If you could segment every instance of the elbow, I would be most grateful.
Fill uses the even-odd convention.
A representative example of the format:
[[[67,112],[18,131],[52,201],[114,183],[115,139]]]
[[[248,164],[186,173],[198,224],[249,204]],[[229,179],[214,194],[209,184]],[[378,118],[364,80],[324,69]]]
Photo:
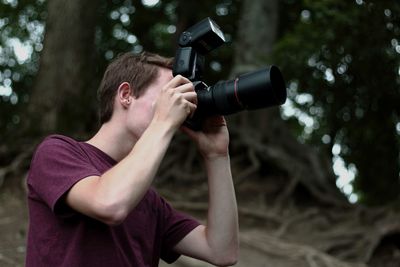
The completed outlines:
[[[233,255],[229,255],[231,256],[227,258],[224,266],[232,266],[237,264],[238,263],[239,255],[239,250],[238,248],[231,254]]]
[[[232,256],[234,257],[227,257],[222,259],[218,259],[217,261],[213,263],[214,265],[223,267],[227,266],[231,266],[236,265],[238,261],[238,257]]]
[[[103,217],[102,222],[108,225],[109,226],[117,226],[121,224],[124,220],[125,218],[123,217],[115,216],[112,216],[108,217],[104,218]]]
[[[212,264],[223,267],[226,266],[232,266],[237,264],[239,256],[239,249],[237,248],[231,251],[231,252],[221,256],[221,255],[215,258],[215,260]]]
[[[217,265],[222,267],[227,266],[232,266],[237,264],[238,260],[238,258],[237,257],[234,257],[227,259],[222,262],[219,264]]]
[[[121,205],[117,203],[102,203],[100,204],[99,204],[97,209],[97,213],[95,217],[102,222],[110,226],[116,226],[121,224],[126,218],[128,214],[127,209],[126,209]]]

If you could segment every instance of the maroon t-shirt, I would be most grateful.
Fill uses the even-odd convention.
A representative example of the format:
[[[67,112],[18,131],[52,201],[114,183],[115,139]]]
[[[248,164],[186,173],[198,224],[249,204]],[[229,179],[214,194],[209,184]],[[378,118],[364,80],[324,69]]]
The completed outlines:
[[[160,258],[169,263],[175,261],[180,255],[171,250],[182,238],[200,224],[190,217],[173,209],[170,205],[151,188],[147,192],[141,201],[129,215],[123,223],[117,226],[109,226],[96,220],[74,211],[65,204],[64,197],[67,191],[77,182],[85,177],[102,174],[116,164],[114,160],[96,147],[83,142],[79,142],[64,136],[54,135],[45,139],[39,146],[33,158],[27,181],[28,185],[29,227],[27,246],[26,267],[65,266],[72,267],[87,266],[110,266],[114,267],[125,266],[141,267],[146,266],[158,266]]]

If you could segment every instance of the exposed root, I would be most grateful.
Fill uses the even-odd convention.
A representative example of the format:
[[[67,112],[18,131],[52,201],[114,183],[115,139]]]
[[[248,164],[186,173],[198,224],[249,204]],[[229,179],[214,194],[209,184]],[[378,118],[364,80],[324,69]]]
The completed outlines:
[[[269,256],[282,258],[282,266],[286,266],[284,262],[299,262],[295,265],[303,265],[305,262],[308,266],[329,267],[366,267],[367,265],[360,263],[352,263],[340,260],[314,248],[310,246],[291,243],[270,235],[262,235],[258,232],[250,232],[246,233],[241,233],[240,239],[241,243],[245,245],[261,251]]]

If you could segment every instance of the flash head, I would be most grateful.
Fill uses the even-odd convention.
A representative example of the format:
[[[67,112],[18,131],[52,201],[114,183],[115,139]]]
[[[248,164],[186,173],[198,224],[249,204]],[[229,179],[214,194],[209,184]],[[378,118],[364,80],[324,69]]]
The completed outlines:
[[[193,47],[197,52],[201,54],[205,54],[220,46],[226,42],[225,38],[223,33],[217,24],[210,18],[206,18],[201,21],[193,26],[189,28],[180,35],[179,42],[179,47]]]
[[[178,44],[179,46],[176,52],[175,60],[173,68],[173,75],[175,76],[179,74],[184,76],[193,81],[201,79],[204,67],[204,58],[207,53],[220,46],[226,42],[224,35],[220,28],[211,18],[207,17],[180,34]]]

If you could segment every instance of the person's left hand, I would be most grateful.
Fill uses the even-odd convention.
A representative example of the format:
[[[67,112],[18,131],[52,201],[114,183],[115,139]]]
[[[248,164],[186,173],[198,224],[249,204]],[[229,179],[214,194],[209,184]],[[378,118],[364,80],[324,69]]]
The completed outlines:
[[[229,134],[226,122],[223,116],[215,116],[211,117],[207,117],[204,123],[202,131],[194,131],[185,126],[180,127],[191,139],[195,141],[201,154],[206,160],[211,159],[217,157],[226,157],[229,153],[228,149],[229,145]]]

